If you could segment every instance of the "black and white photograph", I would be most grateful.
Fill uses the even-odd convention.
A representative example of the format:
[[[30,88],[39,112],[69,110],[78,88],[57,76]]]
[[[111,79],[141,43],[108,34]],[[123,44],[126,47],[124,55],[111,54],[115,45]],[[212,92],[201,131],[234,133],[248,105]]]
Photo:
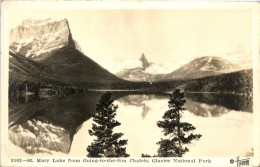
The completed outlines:
[[[170,9],[115,8],[109,9],[91,8],[42,8],[10,8],[8,12],[7,31],[8,40],[4,41],[8,47],[8,55],[4,55],[8,61],[7,78],[7,108],[4,112],[8,114],[6,131],[7,143],[6,154],[10,157],[68,157],[99,158],[138,158],[130,161],[139,161],[153,158],[226,157],[244,157],[249,159],[255,157],[254,136],[254,111],[254,96],[253,76],[254,58],[254,29],[253,10],[248,8],[212,9]]]

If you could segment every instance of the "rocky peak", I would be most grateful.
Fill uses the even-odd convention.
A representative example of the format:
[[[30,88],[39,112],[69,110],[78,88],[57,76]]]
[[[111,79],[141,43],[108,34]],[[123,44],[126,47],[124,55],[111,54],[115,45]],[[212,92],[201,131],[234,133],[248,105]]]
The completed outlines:
[[[144,70],[150,66],[151,65],[146,58],[144,54],[143,52],[139,60],[142,62],[142,66]]]
[[[49,18],[44,20],[37,20],[29,19],[25,20],[17,27],[11,30],[9,36],[10,46],[10,50],[21,54],[27,57],[32,59],[46,56],[46,54],[66,46],[70,46],[75,48],[81,51],[80,47],[76,44],[72,37],[67,19],[57,20],[53,20]]]
[[[47,35],[53,36],[54,34],[59,35],[57,34],[62,35],[68,37],[70,32],[68,23],[66,19],[60,20],[53,20],[49,19],[43,20],[36,20],[29,19],[25,20],[17,27],[11,30],[9,35],[10,39],[10,43],[17,42],[21,42],[19,41],[24,40],[32,38],[38,38],[42,36],[49,36]]]

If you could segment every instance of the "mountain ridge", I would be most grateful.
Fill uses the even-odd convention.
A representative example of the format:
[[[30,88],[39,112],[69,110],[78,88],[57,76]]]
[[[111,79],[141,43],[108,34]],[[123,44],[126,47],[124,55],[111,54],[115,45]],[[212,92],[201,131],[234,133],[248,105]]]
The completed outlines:
[[[34,82],[44,82],[49,83],[47,82],[58,83],[58,84],[63,83],[59,80],[61,80],[61,76],[54,74],[54,72],[47,66],[38,62],[36,62],[24,56],[17,53],[13,53],[12,51],[9,51],[9,84],[11,84],[19,82],[29,81]]]
[[[204,56],[195,59],[188,63],[182,66],[171,73],[168,75],[172,75],[174,79],[175,78],[181,77],[188,78],[200,78],[205,76],[216,75],[223,73],[227,73],[239,70],[241,68],[237,65],[233,64],[230,62],[220,57],[214,56]],[[200,73],[202,74],[198,74],[198,76],[195,74]]]
[[[164,74],[160,74],[158,70],[158,74],[151,74],[149,69],[156,65],[153,63],[149,62],[149,66],[145,66],[145,69],[143,66],[149,61],[144,57],[143,59],[143,53],[142,56],[139,60],[142,62],[142,67],[138,67],[129,69],[124,69],[117,73],[116,75],[124,79],[132,81],[141,81],[154,82],[166,80],[179,79],[191,79],[200,78],[208,76],[217,75],[241,70],[241,67],[230,62],[220,57],[214,56],[205,56],[197,58],[194,59],[186,64],[183,65],[177,69],[169,73]]]
[[[39,20],[33,21],[32,20],[26,21],[26,20],[19,26],[15,28],[10,31],[10,45],[9,50],[16,54],[22,55],[33,61],[43,64],[53,71],[53,72],[61,77],[62,82],[68,82],[75,83],[80,82],[82,83],[107,85],[109,87],[116,84],[121,84],[130,82],[122,79],[109,72],[94,61],[85,55],[84,55],[76,41],[73,40],[73,39],[67,19],[63,19],[59,21],[52,21],[48,20],[40,21]],[[26,25],[30,25],[31,22],[33,22],[33,26],[23,26]]]

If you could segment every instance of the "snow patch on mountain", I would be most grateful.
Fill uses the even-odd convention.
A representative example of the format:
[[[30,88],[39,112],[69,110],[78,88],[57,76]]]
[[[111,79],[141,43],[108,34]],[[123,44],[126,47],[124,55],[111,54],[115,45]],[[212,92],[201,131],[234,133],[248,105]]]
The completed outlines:
[[[74,47],[82,53],[83,53],[81,49],[77,43],[72,38],[72,37],[67,19],[55,20],[49,19],[43,20],[39,20],[27,19],[22,22],[19,26],[11,30],[9,35],[10,39],[10,50],[14,51],[23,55],[29,58],[34,59],[43,55],[43,56],[66,46],[70,46]]]
[[[206,64],[199,70],[205,71],[212,70],[212,68],[214,68],[216,71],[216,68],[215,68],[211,66],[212,57],[209,57],[207,60]]]
[[[179,64],[174,62],[168,62],[166,63],[162,64],[164,63],[156,64],[154,63],[144,71],[148,72],[146,73],[155,74],[166,74],[171,72],[177,68]]]
[[[153,66],[153,63],[149,62],[146,58],[144,54],[142,54],[139,60],[140,61],[133,60],[131,61],[132,63],[127,62],[128,67],[129,67],[130,63],[132,67],[130,68],[124,68],[116,74],[118,76],[126,80],[135,81],[153,81],[153,75],[149,73],[146,72],[146,69],[151,68],[149,67]]]
[[[241,67],[238,65],[232,63],[220,57],[212,56],[203,56],[205,57],[200,57],[195,59],[189,63],[186,64],[182,66],[176,70],[171,73],[167,74],[166,78],[170,79],[177,78],[199,78],[212,75],[217,75],[219,74],[232,72],[236,71],[241,70]]]
[[[147,60],[144,54],[142,54],[141,57],[138,63],[137,59],[134,60],[121,62],[120,64],[125,66],[125,67],[120,69],[123,69],[115,74],[118,76],[126,80],[135,81],[145,81],[154,82],[155,80],[156,75],[161,74],[167,74],[171,72],[177,68],[180,64],[175,62],[157,63],[151,62]],[[131,63],[131,67],[129,69],[129,66]],[[126,65],[128,65],[128,68],[126,68]]]

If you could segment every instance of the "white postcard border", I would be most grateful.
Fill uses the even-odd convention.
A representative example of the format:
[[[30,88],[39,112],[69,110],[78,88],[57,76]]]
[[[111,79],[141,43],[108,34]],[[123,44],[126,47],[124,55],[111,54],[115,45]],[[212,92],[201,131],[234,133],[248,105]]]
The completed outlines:
[[[36,9],[102,9],[249,9],[253,11],[253,41],[254,48],[253,51],[253,58],[254,62],[253,67],[254,101],[253,105],[254,113],[253,112],[254,118],[254,158],[252,158],[252,165],[255,166],[259,165],[260,154],[259,152],[260,148],[259,141],[260,131],[259,129],[260,125],[259,120],[260,116],[258,104],[260,97],[259,98],[260,90],[260,81],[259,77],[260,71],[259,44],[260,35],[259,34],[259,3],[255,2],[205,2],[201,3],[195,2],[177,2],[165,1],[161,2],[157,1],[135,1],[131,2],[113,1],[108,2],[102,1],[96,1],[91,2],[81,1],[9,1],[3,1],[1,8],[2,23],[1,26],[1,166],[16,166],[16,164],[11,162],[8,154],[8,97],[8,49],[8,35],[9,9],[21,8]],[[205,157],[214,160],[218,165],[232,166],[232,164],[226,164],[226,159],[236,158],[234,157]],[[116,163],[111,163],[104,166],[125,166],[129,165],[139,166],[147,166],[142,163],[133,163],[122,164]],[[46,164],[42,164],[36,163],[32,164],[25,162],[17,164],[17,166],[49,166]],[[64,166],[64,164],[60,163],[58,164],[51,164],[51,166]],[[85,162],[76,166],[88,166]],[[146,165],[149,166],[158,166],[163,165],[153,164]],[[163,163],[164,166],[171,166],[172,164]],[[92,166],[98,166],[101,164],[89,164]],[[188,165],[180,163],[178,166]],[[76,165],[74,164],[65,164],[68,165]],[[209,165],[214,167],[214,164]],[[139,157],[134,159],[140,159]],[[208,166],[204,164],[203,166]]]

